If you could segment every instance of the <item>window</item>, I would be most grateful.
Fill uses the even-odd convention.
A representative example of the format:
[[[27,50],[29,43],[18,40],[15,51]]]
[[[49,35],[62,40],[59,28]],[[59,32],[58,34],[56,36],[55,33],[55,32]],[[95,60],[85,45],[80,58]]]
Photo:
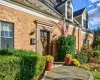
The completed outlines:
[[[4,22],[0,22],[0,49],[2,49],[13,48],[14,46],[13,47],[14,42],[13,38],[14,34],[13,36],[13,30],[14,32],[13,27],[14,25],[12,23]]]
[[[89,47],[89,40],[83,39],[83,45],[87,45],[85,46]]]
[[[67,5],[67,19],[72,21],[73,17],[73,7],[71,1],[68,1],[66,5]]]
[[[88,21],[84,19],[83,20],[83,27],[88,28]]]
[[[68,7],[67,10],[68,8],[67,13],[67,18],[72,20],[72,9],[69,5]]]

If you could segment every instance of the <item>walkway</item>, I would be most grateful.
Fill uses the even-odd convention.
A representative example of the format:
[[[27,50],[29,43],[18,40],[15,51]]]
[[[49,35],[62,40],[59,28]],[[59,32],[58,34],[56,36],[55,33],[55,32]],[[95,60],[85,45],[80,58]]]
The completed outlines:
[[[55,67],[52,71],[48,71],[46,77],[45,75],[45,80],[89,80],[89,73],[85,70],[81,68],[78,68],[74,66],[61,66],[56,68]]]

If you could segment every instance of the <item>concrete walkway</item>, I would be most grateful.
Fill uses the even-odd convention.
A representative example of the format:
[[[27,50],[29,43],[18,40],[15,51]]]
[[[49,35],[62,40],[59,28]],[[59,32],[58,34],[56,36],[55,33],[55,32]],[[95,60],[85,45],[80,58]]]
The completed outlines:
[[[89,80],[90,75],[89,74],[87,71],[81,68],[80,68],[73,66],[62,66],[54,68],[52,71],[45,72],[47,73],[45,76],[45,80]]]

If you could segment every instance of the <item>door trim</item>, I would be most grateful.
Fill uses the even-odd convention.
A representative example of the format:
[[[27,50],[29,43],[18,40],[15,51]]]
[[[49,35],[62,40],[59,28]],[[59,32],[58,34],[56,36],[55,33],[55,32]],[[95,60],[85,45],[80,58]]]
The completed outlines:
[[[40,53],[39,49],[40,45],[39,47],[40,41],[40,30],[45,30],[49,32],[50,32],[50,37],[49,42],[51,42],[52,37],[53,25],[51,25],[47,23],[35,20],[37,21],[35,21],[36,23],[36,41],[37,39],[36,48],[36,52],[42,55],[42,53]]]

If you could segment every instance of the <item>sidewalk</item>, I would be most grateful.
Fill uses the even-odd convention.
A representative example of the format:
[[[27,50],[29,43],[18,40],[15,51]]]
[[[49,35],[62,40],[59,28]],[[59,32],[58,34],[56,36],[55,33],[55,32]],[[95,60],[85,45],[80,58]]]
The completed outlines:
[[[45,77],[45,79],[43,80],[89,80],[90,75],[89,74],[87,71],[81,68],[80,68],[73,66],[62,66],[54,68],[52,71],[47,71]]]

